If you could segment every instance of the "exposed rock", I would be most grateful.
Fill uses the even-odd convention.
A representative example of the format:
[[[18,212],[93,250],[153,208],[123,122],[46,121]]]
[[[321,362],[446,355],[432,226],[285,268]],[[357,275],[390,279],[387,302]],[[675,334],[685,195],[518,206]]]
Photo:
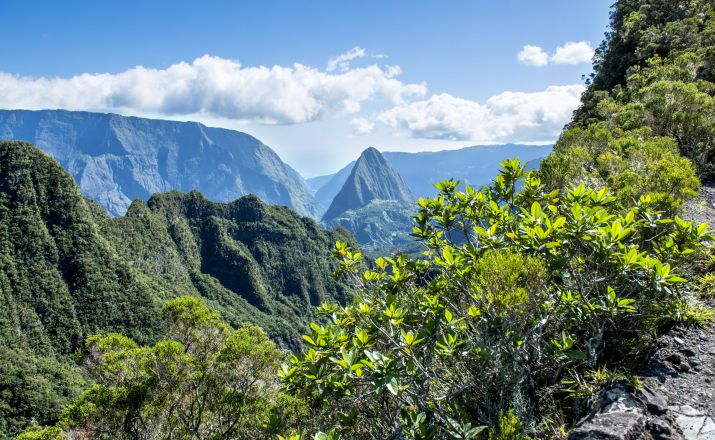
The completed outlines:
[[[645,419],[644,415],[637,412],[612,412],[597,415],[582,426],[571,431],[568,438],[571,440],[599,439],[608,440],[633,440],[641,438],[645,430]]]
[[[646,407],[648,411],[654,414],[664,414],[667,410],[667,403],[665,399],[657,393],[647,386],[644,386],[638,393],[637,395],[640,400]]]
[[[715,439],[715,421],[711,414],[696,409],[688,405],[674,406],[669,408],[675,415],[676,421],[683,433],[683,437],[687,440],[710,440]]]
[[[588,417],[579,423],[578,427],[569,433],[569,439],[598,439],[715,440],[715,389],[713,378],[715,371],[715,327],[701,329],[693,328],[686,329],[676,328],[668,335],[661,337],[655,345],[653,355],[647,367],[640,376],[643,386],[639,391],[630,390],[627,385],[619,384],[598,394],[595,399]]]
[[[644,405],[631,393],[627,391],[626,386],[621,383],[613,388],[603,391],[597,396],[593,405],[591,414],[578,425],[581,425],[569,433],[569,440],[597,439],[610,440],[633,440],[642,438],[646,428],[646,413],[643,409]]]
[[[652,436],[656,440],[667,440],[679,437],[673,437],[674,433],[673,428],[670,423],[664,420],[660,419],[652,419],[647,421],[646,425],[646,429]]]

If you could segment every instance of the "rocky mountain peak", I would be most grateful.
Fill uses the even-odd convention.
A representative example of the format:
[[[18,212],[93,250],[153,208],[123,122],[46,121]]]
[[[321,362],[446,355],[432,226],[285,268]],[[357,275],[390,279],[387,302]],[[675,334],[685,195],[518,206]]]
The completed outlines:
[[[409,202],[415,200],[409,188],[403,179],[385,159],[377,149],[370,147],[363,151],[356,162],[347,180],[324,215],[323,220],[330,220],[336,216],[348,210],[360,208],[375,200],[389,200]]]

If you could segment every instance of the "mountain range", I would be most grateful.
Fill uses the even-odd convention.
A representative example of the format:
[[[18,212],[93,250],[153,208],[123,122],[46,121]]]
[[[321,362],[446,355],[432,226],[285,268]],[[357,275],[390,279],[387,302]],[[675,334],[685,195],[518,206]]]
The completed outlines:
[[[97,113],[56,110],[31,111],[23,110],[0,110],[0,140],[22,140],[31,142],[55,159],[73,175],[83,194],[96,201],[112,215],[124,215],[133,199],[147,200],[154,193],[175,190],[186,192],[197,189],[213,201],[228,202],[250,193],[258,196],[267,203],[285,205],[303,215],[318,217],[324,210],[315,201],[301,176],[289,166],[270,148],[248,134],[232,130],[207,127],[199,123],[158,120]]]
[[[477,146],[460,149],[418,153],[388,152],[381,153],[375,148],[367,148],[357,160],[333,174],[305,180],[270,148],[252,136],[238,131],[207,127],[199,123],[157,120],[108,114],[57,110],[0,110],[0,139],[29,141],[56,160],[74,177],[83,195],[94,201],[112,217],[124,216],[134,200],[149,201],[154,194],[176,190],[187,193],[197,189],[208,202],[231,202],[247,194],[253,194],[266,203],[286,206],[301,215],[322,220],[325,227],[344,227],[356,235],[361,245],[378,253],[407,245],[414,197],[427,197],[437,193],[432,185],[441,179],[452,178],[476,187],[489,183],[494,176],[502,160],[518,156],[532,167],[551,151],[551,146],[535,146],[511,144],[498,146]]]

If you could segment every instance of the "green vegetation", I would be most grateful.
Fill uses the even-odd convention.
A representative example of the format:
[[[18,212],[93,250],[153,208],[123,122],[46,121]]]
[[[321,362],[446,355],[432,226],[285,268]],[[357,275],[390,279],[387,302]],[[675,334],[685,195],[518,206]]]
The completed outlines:
[[[235,330],[222,322],[217,313],[210,311],[198,298],[184,297],[167,302],[164,307],[167,330],[166,337],[152,346],[141,346],[127,337],[114,333],[92,336],[87,339],[88,368],[97,383],[86,391],[71,405],[65,409],[58,425],[45,429],[37,427],[28,429],[19,438],[24,440],[54,438],[77,435],[95,438],[264,438],[273,437],[271,427],[263,425],[271,416],[286,415],[285,421],[296,423],[296,417],[306,414],[307,408],[299,401],[281,392],[274,375],[283,354],[260,328],[248,324]]]
[[[314,324],[305,339],[309,348],[286,363],[279,374],[288,390],[309,400],[312,407],[321,409],[319,425],[351,438],[383,438],[400,432],[407,438],[478,438],[487,429],[491,438],[519,438],[517,432],[545,432],[549,427],[546,421],[570,424],[582,415],[581,399],[604,385],[600,377],[617,377],[617,372],[631,368],[638,354],[664,324],[680,320],[661,306],[668,303],[694,320],[684,279],[676,274],[688,254],[712,238],[705,226],[666,217],[647,195],[625,212],[605,189],[597,191],[580,186],[563,193],[547,190],[534,173],[524,173],[521,163],[509,160],[491,188],[456,192],[458,182],[441,181],[439,197],[421,201],[413,233],[428,249],[421,258],[376,259],[374,269],[365,268],[362,255],[340,242],[335,250],[341,260],[341,272],[351,277],[360,289],[355,303],[347,306],[326,303],[319,309],[332,319],[325,325]]]
[[[365,255],[374,256],[387,255],[398,252],[411,253],[418,253],[423,250],[421,245],[415,238],[410,236],[410,230],[412,223],[412,217],[417,211],[415,204],[393,200],[373,200],[366,205],[360,208],[347,211],[326,222],[326,227],[331,228],[340,227],[352,232]]]
[[[611,28],[596,54],[594,72],[569,130],[565,132],[555,147],[556,154],[542,164],[549,185],[564,182],[558,173],[565,168],[569,178],[583,171],[586,180],[611,185],[617,194],[620,185],[625,190],[623,195],[673,189],[670,204],[687,195],[694,187],[689,167],[671,154],[676,148],[685,157],[691,159],[698,174],[705,179],[715,178],[715,83],[714,57],[715,53],[715,6],[708,0],[671,1],[667,0],[619,0],[611,12]],[[653,164],[647,169],[638,166],[639,155],[647,156]],[[652,185],[662,178],[675,187],[657,188]],[[629,174],[621,176],[624,166],[627,172],[641,174],[640,178]]]
[[[26,143],[0,143],[0,292],[6,305],[0,316],[0,333],[9,347],[0,352],[0,417],[4,434],[13,435],[34,420],[21,439],[52,439],[85,434],[97,438],[181,438],[376,439],[526,439],[561,435],[584,415],[590,395],[618,381],[629,381],[653,338],[677,325],[708,325],[715,320],[714,312],[701,301],[713,299],[713,236],[706,226],[679,218],[683,202],[697,193],[700,179],[713,178],[715,11],[707,1],[619,0],[613,8],[611,31],[597,53],[596,70],[576,116],[538,172],[527,172],[517,159],[508,162],[490,187],[460,191],[458,181],[440,181],[437,197],[419,200],[411,234],[423,245],[424,254],[366,261],[343,231],[322,232],[315,222],[247,196],[229,204],[213,204],[197,193],[156,195],[147,203],[135,202],[125,218],[112,219],[81,197],[67,173]],[[81,369],[67,357],[78,347],[86,369]],[[285,355],[267,335],[295,350]],[[309,329],[300,343],[291,336],[305,326]],[[328,243],[335,243],[335,263],[328,260]],[[332,269],[349,284],[328,279]]]
[[[345,284],[334,281],[329,274],[338,266],[330,257],[330,245],[337,240],[353,240],[344,230],[331,233],[321,230],[315,221],[296,215],[286,208],[266,205],[250,195],[229,204],[211,203],[198,193],[182,194],[177,192],[156,195],[147,203],[135,201],[126,217],[110,218],[94,203],[82,197],[71,176],[53,160],[26,142],[0,142],[0,296],[4,305],[0,311],[0,335],[4,344],[0,352],[0,437],[15,434],[32,420],[42,425],[56,421],[61,409],[87,384],[87,376],[72,357],[90,334],[112,332],[125,335],[141,346],[158,340],[166,334],[161,309],[162,301],[181,296],[201,297],[235,328],[245,323],[261,325],[272,338],[285,346],[298,347],[298,334],[314,316],[313,307],[326,300],[345,303],[352,294]]]
[[[366,268],[361,254],[340,243],[337,249],[343,269],[360,288],[355,303],[346,307],[326,303],[320,310],[332,319],[327,325],[314,325],[305,337],[309,349],[294,356],[280,373],[286,387],[323,410],[317,415],[325,437],[485,438],[523,438],[561,432],[581,417],[587,397],[615,380],[627,378],[651,338],[675,325],[704,325],[713,321],[713,310],[696,302],[693,292],[706,299],[712,296],[712,260],[700,244],[713,240],[705,225],[690,224],[677,216],[684,201],[696,194],[701,180],[715,177],[714,97],[715,12],[711,1],[620,0],[614,6],[610,31],[597,53],[594,75],[572,122],[538,172],[523,176],[518,162],[509,162],[492,187],[458,193],[455,182],[442,182],[440,196],[421,202],[414,232],[429,249],[423,258],[380,259]],[[513,187],[519,177],[525,181],[519,192]]]
[[[99,232],[85,203],[71,177],[50,158],[28,144],[16,142],[1,142],[0,147],[0,295],[3,305],[0,311],[0,335],[3,342],[0,357],[0,436],[15,433],[33,419],[40,423],[55,420],[61,407],[84,385],[83,375],[69,356],[89,334],[101,331],[122,332],[143,343],[161,334],[159,305],[146,285],[139,282],[130,266],[120,258]]]
[[[196,191],[186,194],[175,192],[154,195],[147,203],[137,200],[131,205],[126,216],[113,219],[105,216],[98,221],[102,232],[112,243],[121,256],[140,272],[143,279],[163,299],[185,295],[201,296],[233,326],[248,322],[261,326],[275,339],[294,348],[298,347],[296,337],[314,315],[314,307],[329,298],[345,304],[350,296],[349,289],[329,276],[336,264],[330,258],[329,246],[337,240],[353,240],[345,230],[325,232],[311,219],[301,217],[284,207],[266,205],[254,196],[245,196],[229,204],[212,203]]]

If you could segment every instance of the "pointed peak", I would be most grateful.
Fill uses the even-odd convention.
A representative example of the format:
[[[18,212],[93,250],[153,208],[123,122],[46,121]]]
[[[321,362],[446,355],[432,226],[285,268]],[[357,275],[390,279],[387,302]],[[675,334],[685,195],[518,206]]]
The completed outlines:
[[[362,156],[375,155],[382,156],[382,155],[379,150],[378,150],[374,147],[370,147],[372,146],[368,147],[361,153],[361,158]]]
[[[356,209],[366,205],[373,200],[392,200],[406,202],[412,202],[414,198],[401,176],[397,173],[377,149],[370,147],[364,150],[351,171],[350,175],[340,191],[335,197],[324,216],[323,220],[329,220],[350,209]]]
[[[380,152],[380,151],[373,147],[369,147],[364,150],[363,151],[357,160],[354,169],[358,169],[364,166],[367,166],[372,168],[377,167],[386,167],[391,168],[389,164]]]
[[[387,164],[386,161],[380,152],[380,151],[373,147],[369,147],[362,151],[358,159],[357,158],[357,163],[360,164],[364,162],[373,163]]]

